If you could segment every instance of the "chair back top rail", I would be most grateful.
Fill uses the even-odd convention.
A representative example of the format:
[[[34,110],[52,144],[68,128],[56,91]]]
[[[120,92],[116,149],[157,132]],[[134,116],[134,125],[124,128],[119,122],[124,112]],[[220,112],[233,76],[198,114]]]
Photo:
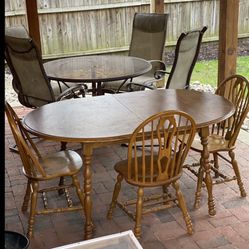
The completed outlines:
[[[191,116],[183,112],[172,110],[169,111],[161,112],[150,117],[141,123],[134,131],[129,142],[128,151],[128,177],[127,181],[132,184],[144,186],[152,186],[169,184],[177,179],[181,176],[183,163],[190,148],[190,146],[195,136],[196,128],[195,122]],[[149,148],[145,145],[149,143],[151,145]],[[137,149],[137,145],[141,145],[141,148]],[[153,146],[157,144],[158,146]]]
[[[216,91],[217,95],[223,96],[234,104],[235,108],[234,114],[229,118],[223,121],[212,126],[212,134],[222,135],[226,140],[229,140],[228,148],[234,146],[241,127],[248,113],[249,109],[249,84],[248,80],[244,77],[240,75],[232,75],[224,80],[219,86]]]

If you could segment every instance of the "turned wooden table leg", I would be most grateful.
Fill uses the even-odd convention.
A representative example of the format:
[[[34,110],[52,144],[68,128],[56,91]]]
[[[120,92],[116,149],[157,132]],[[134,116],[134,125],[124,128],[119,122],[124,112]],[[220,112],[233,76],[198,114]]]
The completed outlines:
[[[92,182],[92,178],[91,180],[92,175],[91,170],[91,162],[93,150],[92,146],[89,144],[84,144],[83,147],[84,175],[83,174],[84,180],[84,193],[85,195],[84,200],[84,204],[85,220],[86,218],[85,225],[85,239],[88,239],[92,238],[93,229],[92,216],[92,202],[91,198]]]
[[[212,180],[210,172],[211,172],[211,168],[209,163],[209,159],[208,142],[209,129],[210,128],[206,127],[200,130],[201,143],[203,147],[203,150],[201,154],[202,159],[202,163],[201,167],[204,167],[205,175],[204,179],[208,193],[208,204],[209,214],[210,216],[214,216],[216,213],[214,200],[212,191],[213,187]]]
[[[92,82],[92,96],[96,96],[97,95],[97,91],[96,82]]]

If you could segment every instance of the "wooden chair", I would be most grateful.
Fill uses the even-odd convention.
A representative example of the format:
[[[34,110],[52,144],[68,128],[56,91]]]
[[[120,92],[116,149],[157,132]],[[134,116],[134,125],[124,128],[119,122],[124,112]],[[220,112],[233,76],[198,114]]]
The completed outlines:
[[[177,111],[166,111],[152,116],[147,119],[138,126],[133,133],[129,142],[127,160],[120,161],[114,167],[118,175],[113,194],[112,201],[107,215],[108,219],[112,217],[113,210],[117,203],[135,222],[134,232],[136,237],[140,238],[141,234],[141,215],[154,211],[165,209],[177,204],[181,210],[186,224],[188,233],[192,234],[193,230],[191,220],[187,210],[182,192],[180,190],[178,181],[182,174],[182,166],[195,134],[196,129],[194,120],[188,114]],[[118,201],[118,197],[121,187],[121,183],[123,179],[129,184],[138,187],[137,196],[137,200],[132,200],[122,203]],[[148,197],[144,197],[144,188],[151,188],[161,186],[163,191],[161,195],[152,195]],[[176,193],[174,198],[167,190],[171,185],[174,188]],[[127,207],[130,205],[136,205],[136,211],[134,215]],[[150,150],[145,148],[145,141],[150,141],[151,145]],[[142,141],[142,148],[137,150],[136,143]],[[178,138],[181,134],[185,139],[185,143],[180,142]],[[153,147],[154,143],[159,143],[160,147]],[[149,208],[147,202],[158,205],[153,205]]]
[[[171,71],[169,72],[165,70],[159,70],[155,72],[155,77],[159,79],[167,74],[168,74],[168,78],[166,84],[166,89],[185,89],[189,88],[190,80],[193,70],[197,60],[203,36],[208,27],[204,26],[202,29],[192,30],[187,32],[183,32],[178,38],[175,50],[175,55],[173,65]]]
[[[132,56],[142,58],[151,62],[152,68],[148,73],[125,82],[120,81],[108,82],[103,83],[102,90],[103,88],[103,92],[110,93],[116,93],[126,91],[133,91],[144,90],[145,87],[153,89],[155,88],[154,84],[161,87],[164,87],[164,78],[155,79],[154,74],[157,70],[162,69],[163,71],[166,67],[163,61],[162,62],[165,43],[167,26],[168,14],[144,13],[135,13],[133,21],[132,32],[128,56]]]
[[[81,189],[77,175],[82,167],[82,160],[79,154],[70,150],[60,151],[43,156],[39,153],[38,149],[30,138],[28,133],[25,130],[16,114],[10,105],[5,101],[5,112],[12,132],[19,151],[23,166],[23,173],[28,179],[26,191],[22,207],[22,211],[27,211],[29,201],[31,195],[30,212],[27,235],[30,239],[33,235],[33,229],[36,215],[45,214],[82,210],[84,202],[84,195]],[[59,190],[60,189],[64,190],[68,206],[67,207],[51,208],[48,207],[48,201],[46,196],[46,192]],[[45,187],[40,189],[39,184],[46,181],[47,182],[61,177],[71,177],[73,183],[69,184],[65,184],[58,186],[53,186]],[[68,188],[72,187],[75,187],[80,203],[80,205],[74,206],[69,195]],[[41,194],[44,205],[44,209],[37,210],[37,200],[38,194]]]
[[[209,152],[213,154],[213,160],[209,162],[213,165],[211,165],[212,172],[214,172],[214,177],[213,184],[218,184],[231,181],[233,180],[237,180],[241,196],[242,197],[246,197],[246,192],[243,185],[240,174],[238,164],[235,158],[235,154],[236,142],[240,129],[249,110],[249,84],[248,80],[244,77],[239,75],[232,75],[223,81],[220,85],[216,91],[216,94],[223,96],[232,102],[235,106],[235,112],[233,116],[222,122],[214,125],[210,128],[210,134],[208,138],[208,148]],[[201,192],[202,183],[204,171],[203,172],[203,167],[199,167],[199,171],[198,172],[193,168],[199,166],[201,162],[191,165],[187,165],[183,166],[188,169],[198,177],[197,189],[197,193]],[[225,172],[221,172],[219,165],[219,158],[223,159],[231,165],[236,176],[228,176]],[[202,152],[202,146],[199,138],[197,136],[192,143],[191,149],[200,153]],[[222,154],[222,152],[227,152],[230,158],[230,160]],[[199,199],[195,201],[199,203]]]

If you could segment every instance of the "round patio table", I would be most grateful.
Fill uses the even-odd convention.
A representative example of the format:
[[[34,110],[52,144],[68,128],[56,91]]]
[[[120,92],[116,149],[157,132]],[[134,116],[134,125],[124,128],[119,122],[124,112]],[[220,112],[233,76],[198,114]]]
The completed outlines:
[[[151,63],[141,58],[134,57],[130,56],[116,55],[95,55],[93,56],[86,56],[72,57],[53,60],[48,62],[44,63],[44,68],[49,79],[64,83],[68,82],[81,83],[92,83],[93,95],[102,95],[101,83],[109,81],[123,80],[123,83],[130,79],[144,74],[148,72],[152,68]]]

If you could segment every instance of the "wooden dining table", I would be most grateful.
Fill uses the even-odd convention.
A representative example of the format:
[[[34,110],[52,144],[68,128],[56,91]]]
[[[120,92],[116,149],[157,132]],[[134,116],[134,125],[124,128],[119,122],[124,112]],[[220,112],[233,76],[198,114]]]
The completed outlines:
[[[209,125],[222,121],[233,115],[235,109],[232,103],[221,96],[192,90],[159,89],[153,90],[143,91],[101,96],[93,98],[83,98],[66,100],[45,105],[28,113],[23,119],[23,124],[26,129],[33,134],[39,137],[51,140],[63,142],[76,142],[82,144],[82,153],[84,164],[84,209],[86,221],[85,224],[85,239],[90,239],[93,233],[92,212],[92,201],[91,197],[92,185],[92,176],[91,163],[94,148],[100,147],[117,143],[120,144],[129,142],[132,133],[139,124],[148,117],[159,112],[169,110],[176,110],[183,111],[191,115],[194,119],[196,123],[203,147],[202,158],[205,174],[204,178],[208,194],[208,209],[209,215],[214,216],[216,213],[214,200],[212,190],[212,182],[210,171],[208,146]],[[200,202],[200,192],[197,191],[195,207],[198,207]]]
[[[141,58],[134,57],[130,56],[120,55],[93,55],[89,56],[82,56],[63,58],[49,61],[43,64],[47,76],[50,80],[54,80],[65,84],[76,83],[82,84],[83,83],[92,83],[92,95],[102,95],[102,83],[112,81],[121,81],[120,85],[125,83],[129,79],[131,79],[144,74],[151,70],[152,66],[151,63]]]

